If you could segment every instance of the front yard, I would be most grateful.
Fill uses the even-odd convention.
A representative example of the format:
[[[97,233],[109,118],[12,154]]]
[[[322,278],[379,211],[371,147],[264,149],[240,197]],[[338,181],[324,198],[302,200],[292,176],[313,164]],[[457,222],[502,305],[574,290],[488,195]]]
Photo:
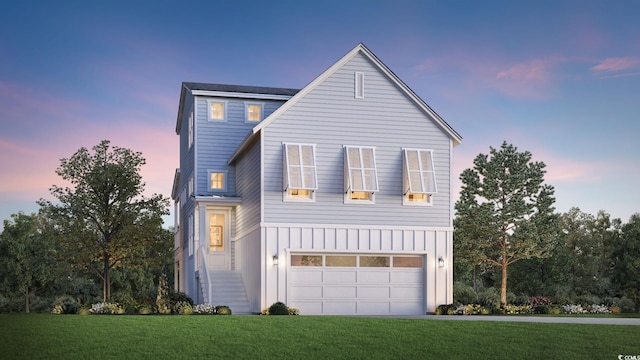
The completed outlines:
[[[619,355],[640,355],[640,326],[526,323],[471,321],[446,321],[414,319],[293,316],[157,316],[97,315],[88,316],[37,314],[0,314],[0,358],[13,359],[216,359],[419,359],[427,358],[488,359],[617,359]]]

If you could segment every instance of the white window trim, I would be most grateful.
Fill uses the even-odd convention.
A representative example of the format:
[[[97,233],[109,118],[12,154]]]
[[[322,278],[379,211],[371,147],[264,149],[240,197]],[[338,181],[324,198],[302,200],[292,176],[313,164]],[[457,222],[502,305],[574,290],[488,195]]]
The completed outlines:
[[[344,161],[344,176],[345,180],[344,203],[347,204],[375,204],[375,193],[379,191],[379,184],[377,174],[377,165],[375,155],[375,147],[369,146],[365,146],[343,145]],[[349,162],[348,150],[354,148],[359,149],[360,155],[360,160],[359,169],[364,169],[362,162],[362,149],[372,149],[373,169],[375,181],[376,189],[358,190],[352,190],[351,168],[353,168]],[[359,191],[372,193],[370,200],[359,200],[351,199],[351,192],[361,192]]]
[[[408,172],[408,162],[407,151],[418,151],[418,157],[421,152],[428,152],[430,155],[432,165],[434,165],[433,149],[421,149],[403,148],[403,205],[414,206],[433,206],[433,195],[437,193],[437,185],[435,169],[427,170],[422,169],[422,165],[420,161],[418,164],[420,168],[419,170],[421,174],[420,179],[422,179],[422,172],[429,172],[433,173],[434,185],[435,191],[431,192],[412,192]],[[410,201],[408,197],[409,193],[418,194],[424,194],[428,195],[428,201],[422,202]]]
[[[188,252],[189,256],[193,256],[194,254],[194,217],[192,213],[189,217],[188,230]]]
[[[207,115],[208,121],[213,122],[226,122],[227,120],[228,108],[228,101],[224,100],[220,100],[208,99],[207,102]],[[215,119],[211,117],[211,104],[215,104],[213,103],[219,103],[223,104],[224,111],[223,112],[223,118],[221,119]]]
[[[354,75],[354,85],[355,83],[354,92],[354,97],[357,99],[364,99],[365,96],[364,91],[364,86],[365,82],[364,78],[365,76],[364,72],[355,72]]]
[[[258,102],[245,102],[245,122],[248,123],[258,123],[264,119],[264,103]],[[259,120],[249,120],[249,106],[252,105],[256,105],[260,106],[260,113]]]
[[[207,177],[209,192],[227,192],[228,172],[227,170],[207,170]],[[223,186],[222,188],[212,188],[211,185],[211,175],[215,173],[222,173],[224,177]]]
[[[192,108],[189,113],[188,122],[188,149],[190,150],[192,147],[194,142],[195,128],[194,112]]]
[[[296,143],[283,143],[283,201],[292,202],[315,202],[315,194],[318,187],[316,153],[316,144]],[[313,169],[314,177],[313,181],[316,186],[305,186],[293,188],[288,186],[289,182],[289,171],[287,146],[292,145],[298,146],[300,157],[302,153],[301,148],[303,146],[308,146],[312,148],[313,156]],[[291,197],[288,192],[291,190],[310,190],[310,198],[305,198]],[[300,167],[305,167],[302,163],[302,159],[299,160]],[[304,182],[304,176],[301,181]]]

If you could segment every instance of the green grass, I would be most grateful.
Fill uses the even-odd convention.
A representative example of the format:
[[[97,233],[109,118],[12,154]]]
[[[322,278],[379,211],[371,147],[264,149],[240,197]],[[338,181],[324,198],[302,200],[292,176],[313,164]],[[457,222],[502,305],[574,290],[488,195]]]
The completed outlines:
[[[0,359],[290,359],[439,359],[617,359],[618,355],[637,355],[640,351],[640,326],[527,323],[478,321],[450,321],[415,319],[328,317],[299,316],[293,317],[239,316],[92,316],[34,314],[0,314]]]

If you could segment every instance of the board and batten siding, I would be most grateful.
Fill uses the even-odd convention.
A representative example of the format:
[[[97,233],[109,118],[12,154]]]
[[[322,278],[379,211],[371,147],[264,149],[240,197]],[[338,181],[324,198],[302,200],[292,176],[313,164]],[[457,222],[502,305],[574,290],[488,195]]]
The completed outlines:
[[[451,229],[423,228],[380,226],[322,226],[307,224],[299,226],[284,224],[270,224],[261,228],[264,246],[264,257],[262,261],[265,282],[262,303],[263,308],[276,301],[287,301],[289,294],[287,278],[288,263],[291,253],[324,254],[330,253],[359,255],[368,254],[405,255],[409,254],[424,255],[426,260],[424,265],[425,273],[424,282],[426,312],[434,312],[438,305],[451,303],[453,299],[451,262],[453,258],[453,233]],[[438,268],[437,261],[441,257],[446,260],[448,269]],[[282,261],[275,267],[270,259],[276,253]]]
[[[258,122],[245,122],[245,102],[263,103],[263,117],[266,117],[282,105],[283,101],[231,98],[196,96],[196,130],[197,152],[196,156],[197,166],[196,191],[198,195],[215,195],[236,196],[236,178],[235,167],[227,164],[228,160]],[[218,100],[226,103],[226,121],[208,121],[208,100]],[[216,171],[218,170],[227,171],[226,191],[211,191],[208,176],[210,170]]]
[[[404,226],[419,226],[452,227],[451,180],[452,142],[449,136],[444,132],[401,91],[362,55],[357,55],[263,129],[264,203],[264,223],[377,224]],[[283,142],[315,144],[318,187],[313,203],[283,202]],[[367,146],[375,147],[375,152],[379,189],[375,196],[375,204],[344,204],[344,145]],[[403,148],[432,149],[438,193],[433,196],[433,206],[408,206],[402,204],[403,184]],[[364,99],[356,99],[354,95],[354,72],[363,72],[365,76]]]

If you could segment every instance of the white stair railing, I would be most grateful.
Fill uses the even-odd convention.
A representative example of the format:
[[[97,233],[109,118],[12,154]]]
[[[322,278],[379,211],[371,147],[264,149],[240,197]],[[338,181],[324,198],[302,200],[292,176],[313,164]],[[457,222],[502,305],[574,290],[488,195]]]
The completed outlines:
[[[206,304],[212,304],[212,286],[207,264],[206,259],[206,254],[202,247],[198,247],[197,250],[198,256],[197,254],[198,262],[198,269],[200,276],[201,281],[204,281],[207,291],[207,295],[205,300],[204,298]]]

